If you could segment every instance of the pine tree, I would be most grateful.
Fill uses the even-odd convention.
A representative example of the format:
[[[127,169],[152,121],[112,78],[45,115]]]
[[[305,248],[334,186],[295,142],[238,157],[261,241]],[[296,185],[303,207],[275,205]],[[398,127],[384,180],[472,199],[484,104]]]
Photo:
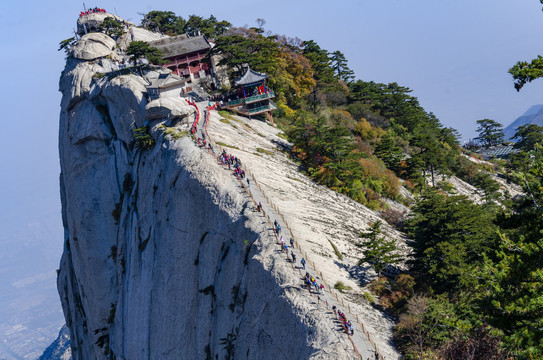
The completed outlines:
[[[347,64],[347,60],[344,54],[339,51],[336,51],[330,54],[331,65],[335,72],[337,78],[343,81],[348,84],[352,82],[355,77],[354,72],[349,68]]]
[[[517,143],[513,146],[524,151],[530,151],[534,149],[536,144],[540,144],[543,143],[543,127],[539,126],[536,124],[527,124],[518,127],[513,139],[517,139]]]
[[[394,171],[398,171],[400,162],[404,159],[404,155],[401,148],[397,145],[395,140],[396,136],[393,131],[388,131],[381,139],[377,144],[375,148],[374,154],[382,160],[388,168]]]
[[[136,61],[140,58],[145,57],[152,63],[159,64],[163,62],[162,58],[163,56],[162,52],[158,49],[149,45],[149,43],[142,41],[132,41],[128,47],[126,53],[131,56],[131,60],[136,64]]]
[[[106,17],[100,25],[99,27],[101,31],[105,32],[107,35],[112,36],[120,36],[124,34],[124,27],[120,22],[116,20],[112,17]]]
[[[512,213],[498,218],[503,233],[500,237],[500,246],[494,254],[490,253],[485,259],[482,275],[484,280],[479,289],[486,296],[481,308],[486,310],[489,322],[494,326],[501,330],[508,348],[526,358],[543,358],[543,352],[543,189],[543,148],[538,145],[531,155],[525,176],[524,190],[526,195],[515,206]]]
[[[477,120],[478,127],[476,131],[478,132],[479,136],[474,139],[481,141],[485,147],[494,146],[500,144],[504,139],[503,125],[493,120],[489,119],[484,119],[480,120]]]
[[[447,292],[452,293],[469,285],[474,280],[471,276],[472,268],[483,260],[483,253],[489,249],[493,249],[496,240],[495,231],[496,227],[492,224],[493,216],[491,209],[476,205],[464,196],[445,196],[433,190],[427,190],[422,199],[418,202],[406,224],[407,234],[412,239],[413,259],[409,262],[413,271],[437,293]]]
[[[385,236],[380,236],[381,232],[381,221],[376,221],[371,227],[370,231],[360,233],[359,237],[367,240],[363,242],[362,246],[365,248],[363,252],[364,256],[358,263],[360,265],[365,262],[371,264],[371,265],[377,273],[380,280],[382,272],[387,266],[398,263],[401,259],[401,255],[397,254],[397,248],[393,239],[387,240]]]

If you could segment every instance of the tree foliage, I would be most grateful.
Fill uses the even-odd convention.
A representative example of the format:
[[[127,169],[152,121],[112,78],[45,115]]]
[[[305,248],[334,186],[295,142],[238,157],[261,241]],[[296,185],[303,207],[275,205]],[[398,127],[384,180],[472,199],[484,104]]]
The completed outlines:
[[[486,211],[463,196],[446,196],[434,191],[428,191],[417,204],[411,216],[406,225],[408,235],[413,239],[412,247],[414,251],[414,256],[411,262],[412,269],[435,291],[439,293],[458,290],[474,282],[471,276],[472,267],[483,260],[483,253],[495,243],[495,233],[496,229],[492,222],[493,211]]]
[[[469,359],[476,360],[507,360],[512,358],[512,354],[508,351],[502,348],[501,340],[499,336],[493,335],[491,327],[482,325],[474,330],[471,334],[466,334],[458,332],[453,339],[446,344],[439,352],[440,356],[445,360]]]
[[[335,77],[334,70],[328,51],[321,48],[316,42],[312,40],[308,40],[303,42],[303,54],[310,62],[312,66],[314,73],[314,77],[318,85],[323,86],[330,85],[335,83]]]
[[[381,236],[381,228],[382,222],[378,221],[371,225],[370,231],[360,233],[359,238],[367,239],[361,245],[364,249],[363,253],[364,257],[358,262],[360,264],[365,262],[371,264],[377,273],[380,280],[382,272],[387,266],[397,264],[401,259],[401,255],[397,254],[397,249],[394,239],[389,239],[387,240],[385,236]]]
[[[499,246],[496,251],[487,255],[482,272],[484,281],[481,282],[480,289],[485,295],[483,305],[487,312],[489,323],[501,330],[506,344],[513,351],[522,355],[526,358],[543,358],[543,267],[542,263],[543,255],[543,194],[543,148],[538,144],[528,159],[529,165],[526,169],[524,186],[525,194],[516,204],[512,212],[502,215],[499,220],[502,230]]]
[[[246,30],[240,35],[221,36],[216,39],[215,47],[212,50],[212,54],[221,55],[221,59],[218,63],[219,66],[225,66],[229,69],[231,81],[244,74],[246,64],[255,71],[262,72],[269,74],[277,67],[278,62],[279,46],[273,39],[257,34],[252,33],[250,30]]]
[[[287,133],[293,144],[293,154],[300,159],[312,178],[318,182],[328,186],[337,191],[345,194],[362,203],[374,208],[380,207],[379,198],[383,196],[395,197],[398,193],[398,180],[391,171],[387,169],[381,161],[374,157],[368,157],[356,150],[354,141],[351,134],[346,128],[327,126],[325,117],[316,117],[309,112],[299,112],[297,117],[292,122]]]
[[[170,11],[155,11],[157,10],[144,14],[141,24],[144,27],[150,30],[156,31],[171,35],[184,33],[184,28],[186,21],[181,17],[176,16],[174,12]]]
[[[209,38],[214,38],[223,34],[232,26],[229,22],[224,20],[220,21],[212,15],[207,19],[197,15],[190,15],[188,19],[186,20],[171,11],[155,11],[157,10],[144,14],[141,25],[147,29],[164,33],[168,35],[174,35],[186,33],[192,36],[197,35],[199,32]]]
[[[106,34],[110,36],[120,36],[124,34],[125,33],[124,26],[118,21],[112,17],[106,17],[102,22],[100,25],[100,30],[104,32]]]
[[[59,47],[58,51],[63,50],[64,50],[66,54],[68,54],[71,48],[76,41],[75,37],[73,37],[63,40],[59,43]]]
[[[531,82],[543,76],[543,57],[539,55],[529,63],[525,61],[520,61],[512,67],[509,71],[515,81],[514,84],[515,89],[518,91],[527,83]]]
[[[246,64],[256,71],[265,73],[269,75],[267,85],[275,90],[278,100],[298,107],[301,99],[309,94],[315,85],[311,64],[302,54],[298,47],[288,44],[286,38],[277,39],[276,36],[266,37],[261,34],[256,33],[254,29],[238,28],[229,29],[228,35],[218,37],[211,53],[220,55],[221,59],[217,65],[229,68],[229,76],[232,82],[244,73]]]
[[[447,334],[454,320],[454,312],[449,302],[442,298],[431,298],[420,295],[416,295],[407,301],[407,308],[405,312],[401,314],[396,329],[396,336],[398,339],[401,347],[405,349],[407,353],[414,355],[417,359],[426,359],[427,349],[431,349],[438,344],[447,340]]]
[[[349,68],[347,64],[347,60],[344,55],[344,54],[339,51],[336,51],[330,54],[331,67],[334,69],[336,77],[346,83],[350,83],[354,78],[354,72]]]
[[[481,141],[485,147],[495,146],[503,142],[504,138],[503,125],[493,120],[489,119],[482,119],[477,121],[478,127],[476,131],[478,132],[479,136],[474,139]]]
[[[529,151],[534,150],[537,144],[543,144],[543,127],[536,124],[527,124],[518,127],[513,139],[518,139],[513,148],[524,150],[522,151]]]
[[[135,142],[135,146],[143,150],[147,150],[151,149],[154,145],[155,141],[152,137],[148,132],[148,126],[144,126],[144,127],[137,128],[133,130],[133,134],[132,137],[134,138]]]
[[[127,54],[130,55],[133,62],[136,63],[137,60],[144,57],[148,59],[152,63],[157,64],[161,64],[163,55],[160,50],[154,47],[150,46],[148,42],[142,41],[132,41],[129,45],[127,49]]]

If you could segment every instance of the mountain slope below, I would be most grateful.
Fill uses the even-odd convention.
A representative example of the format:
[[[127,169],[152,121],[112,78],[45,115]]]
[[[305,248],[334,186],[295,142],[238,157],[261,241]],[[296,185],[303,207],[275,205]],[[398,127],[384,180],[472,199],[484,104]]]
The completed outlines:
[[[387,359],[394,359],[399,356],[391,344],[393,322],[385,317],[365,300],[361,299],[364,286],[373,279],[375,273],[368,267],[356,266],[357,262],[362,256],[362,250],[359,246],[358,234],[380,219],[377,212],[371,210],[347,197],[315,183],[300,172],[299,166],[290,160],[285,150],[291,145],[278,135],[280,131],[259,120],[251,120],[238,116],[232,116],[227,119],[222,118],[217,112],[212,112],[208,128],[209,136],[230,153],[241,159],[268,198],[284,217],[290,228],[297,245],[304,251],[322,275],[325,282],[333,286],[338,280],[354,289],[344,299],[352,314],[358,317],[377,345],[380,353]],[[395,239],[398,247],[405,253],[409,251],[402,234],[384,222],[382,229],[385,236]],[[332,242],[343,256],[341,260],[335,253]]]

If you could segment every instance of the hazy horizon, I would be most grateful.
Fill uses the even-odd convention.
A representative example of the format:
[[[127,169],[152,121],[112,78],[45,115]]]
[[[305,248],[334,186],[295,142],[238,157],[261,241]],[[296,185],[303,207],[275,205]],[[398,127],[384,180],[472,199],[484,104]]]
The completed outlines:
[[[142,14],[152,10],[171,10],[187,19],[191,13],[206,17],[212,14],[220,20],[227,20],[235,26],[256,26],[256,18],[265,18],[264,28],[274,33],[315,41],[327,51],[343,51],[358,79],[385,83],[394,82],[410,88],[426,110],[435,114],[445,126],[457,128],[465,139],[475,136],[476,120],[486,118],[494,119],[506,126],[534,105],[542,104],[543,80],[528,84],[518,93],[514,90],[512,78],[507,72],[518,60],[530,61],[542,50],[539,34],[543,33],[543,14],[538,0],[470,1],[466,0],[364,1],[333,2],[316,0],[262,2],[244,1],[189,3],[178,4],[166,1],[121,1],[102,3],[85,3],[87,7],[98,6],[139,23]],[[0,283],[5,290],[0,299],[0,339],[7,340],[6,331],[14,331],[22,337],[40,334],[39,327],[50,329],[63,321],[54,282],[63,244],[59,197],[58,122],[60,98],[58,82],[64,63],[64,53],[57,51],[59,42],[72,36],[83,3],[61,0],[53,3],[37,2],[11,2],[4,5],[0,23],[7,45],[0,62],[5,81],[2,91],[4,137],[0,143],[0,165],[4,170],[1,182],[0,232]],[[21,359],[27,354],[14,354],[0,346],[0,358]],[[35,319],[25,318],[26,314],[36,315]],[[51,341],[57,336],[49,333]]]

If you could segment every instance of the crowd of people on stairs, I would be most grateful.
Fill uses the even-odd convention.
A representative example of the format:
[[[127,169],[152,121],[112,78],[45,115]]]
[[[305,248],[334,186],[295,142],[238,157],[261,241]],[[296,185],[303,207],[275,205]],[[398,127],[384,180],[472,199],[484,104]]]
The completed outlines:
[[[301,278],[304,287],[321,302],[321,296],[324,294],[325,288],[324,284],[318,283],[314,276],[305,271],[307,263],[306,259],[302,257],[300,260],[300,266],[297,266],[294,242],[293,238],[290,238],[290,255],[289,248],[282,234],[281,226],[277,220],[274,220],[273,227],[273,233],[281,247],[280,252],[286,254],[287,261],[291,262],[294,268],[305,272],[305,276]],[[242,163],[240,159],[233,155],[229,154],[223,149],[217,157],[218,162],[233,173],[239,181],[245,178],[245,171],[242,167]],[[334,305],[332,308],[335,320],[341,324],[341,330],[350,336],[354,335],[354,330],[353,325],[344,312],[342,312]],[[205,135],[202,131],[202,140],[198,137],[198,143],[205,148],[206,140]],[[265,215],[262,203],[256,204],[256,211],[261,212]],[[247,177],[247,186],[250,187],[250,181]],[[376,351],[376,359],[380,358]],[[211,149],[211,141],[209,141],[209,148]],[[355,351],[358,352],[355,345]],[[206,127],[208,118],[206,121]]]

